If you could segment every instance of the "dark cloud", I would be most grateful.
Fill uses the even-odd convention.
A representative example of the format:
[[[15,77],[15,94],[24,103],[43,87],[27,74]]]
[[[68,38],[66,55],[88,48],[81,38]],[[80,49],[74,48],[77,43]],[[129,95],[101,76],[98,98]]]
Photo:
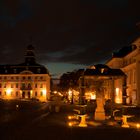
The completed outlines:
[[[35,46],[37,55],[40,62],[61,62],[81,64],[91,64],[105,61],[110,57],[112,52],[124,46],[128,45],[140,34],[140,30],[136,26],[140,19],[139,9],[140,1],[138,0],[105,0],[72,0],[70,1],[62,0],[7,0],[0,0],[0,40],[1,44],[0,59],[0,63],[18,63],[23,60],[25,48],[30,42],[30,38],[32,37],[32,41]]]

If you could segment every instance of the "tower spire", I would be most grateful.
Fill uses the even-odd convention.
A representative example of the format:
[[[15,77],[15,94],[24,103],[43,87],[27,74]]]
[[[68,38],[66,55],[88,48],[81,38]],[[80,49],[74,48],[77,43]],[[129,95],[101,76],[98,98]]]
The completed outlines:
[[[31,44],[27,46],[25,57],[25,63],[26,63],[30,64],[35,63],[35,56],[34,52],[34,48]]]

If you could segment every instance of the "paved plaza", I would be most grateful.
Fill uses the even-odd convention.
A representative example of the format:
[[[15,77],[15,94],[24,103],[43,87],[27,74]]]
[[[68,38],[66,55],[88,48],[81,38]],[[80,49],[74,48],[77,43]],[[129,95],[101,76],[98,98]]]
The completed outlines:
[[[132,140],[136,140],[140,139],[140,132],[138,129],[134,128],[122,128],[117,125],[115,126],[110,126],[103,123],[99,123],[100,125],[94,125],[98,123],[97,122],[93,122],[92,118],[92,114],[89,114],[91,118],[87,118],[90,120],[88,125],[89,126],[84,128],[75,126],[73,127],[69,127],[68,124],[70,120],[68,120],[68,116],[73,114],[71,113],[74,113],[70,110],[73,108],[69,105],[62,107],[64,106],[61,107],[59,112],[54,112],[54,107],[50,112],[49,105],[50,104],[38,102],[22,101],[4,101],[6,102],[1,101],[0,104],[0,140],[42,140],[76,140],[91,140],[89,139],[97,140],[101,140],[105,139],[112,140],[125,140],[123,139]]]

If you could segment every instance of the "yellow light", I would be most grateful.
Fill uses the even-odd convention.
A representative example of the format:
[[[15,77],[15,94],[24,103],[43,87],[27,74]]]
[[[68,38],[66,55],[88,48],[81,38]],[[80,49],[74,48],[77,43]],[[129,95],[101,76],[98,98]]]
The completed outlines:
[[[94,94],[95,95],[91,94],[91,99],[94,100],[96,99],[96,95]]]
[[[118,104],[122,103],[122,95],[119,88],[116,88],[115,91],[116,91],[115,95],[116,93],[115,99],[115,103],[119,103]]]
[[[9,87],[6,91],[8,97],[9,96],[10,96],[12,91]]]
[[[72,116],[68,116],[68,119],[72,119]]]
[[[44,97],[46,94],[46,90],[45,89],[43,90],[42,91]]]
[[[139,130],[140,127],[140,124],[136,124],[136,126]]]
[[[69,90],[68,93],[70,95],[72,95],[72,90]]]
[[[54,94],[58,93],[56,92],[58,91],[54,91]]]
[[[72,122],[69,122],[68,124],[71,128],[73,124],[72,123]]]

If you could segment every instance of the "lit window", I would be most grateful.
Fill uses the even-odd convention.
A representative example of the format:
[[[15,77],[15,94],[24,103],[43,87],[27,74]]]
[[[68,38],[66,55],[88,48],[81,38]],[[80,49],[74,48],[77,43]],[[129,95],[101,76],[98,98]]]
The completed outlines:
[[[119,88],[116,88],[115,91],[116,91],[115,94],[115,103],[119,103],[117,104],[122,103],[122,94]]]

